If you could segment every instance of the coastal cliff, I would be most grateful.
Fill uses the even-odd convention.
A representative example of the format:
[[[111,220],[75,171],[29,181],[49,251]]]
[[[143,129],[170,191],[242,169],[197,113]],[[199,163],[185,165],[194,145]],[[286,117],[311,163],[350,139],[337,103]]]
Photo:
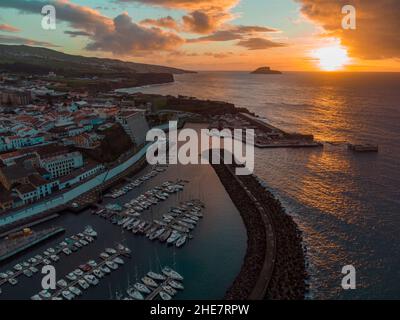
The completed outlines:
[[[287,214],[281,204],[270,192],[266,190],[254,176],[234,176],[234,165],[212,165],[232,200],[240,212],[246,227],[248,239],[246,256],[239,274],[226,294],[225,299],[230,300],[262,299],[293,300],[299,300],[304,299],[306,289],[305,280],[307,276],[305,268],[305,258],[302,246],[302,239],[301,234],[292,218]]]

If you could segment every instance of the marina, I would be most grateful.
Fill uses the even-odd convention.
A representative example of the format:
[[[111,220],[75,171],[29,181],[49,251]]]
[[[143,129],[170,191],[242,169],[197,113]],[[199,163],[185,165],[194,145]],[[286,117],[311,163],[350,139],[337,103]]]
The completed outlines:
[[[169,181],[164,182],[162,185],[154,187],[153,189],[148,190],[137,197],[127,202],[122,205],[113,203],[107,204],[106,206],[94,211],[93,213],[107,219],[112,219],[114,223],[122,224],[122,219],[129,217],[137,217],[141,216],[142,212],[157,204],[162,201],[164,201],[169,198],[171,194],[176,193],[183,190],[184,188],[185,181],[179,181],[179,180],[175,182]]]
[[[203,218],[202,210],[205,206],[199,199],[192,199],[192,200],[184,202],[183,201],[179,207],[171,207],[168,212],[169,213],[163,215],[162,220],[147,221],[131,215],[114,215],[108,218],[113,224],[119,226],[125,230],[130,232],[135,235],[144,235],[151,240],[157,240],[180,248],[193,237],[191,233],[201,218]]]
[[[105,259],[97,263],[95,260],[91,260],[68,274],[70,282],[69,283],[63,279],[57,281],[57,285],[58,289],[52,291],[48,290],[43,290],[31,297],[31,300],[63,300],[61,299],[71,300],[83,294],[83,292],[91,286],[96,286],[103,277],[113,271],[118,269],[118,266],[124,264],[124,261],[120,258],[121,256],[130,257],[130,249],[122,245],[118,245],[115,249],[111,248],[105,250],[112,253]],[[105,270],[104,274],[102,270]]]
[[[150,271],[145,275],[147,276],[142,277],[141,282],[136,282],[133,286],[129,286],[126,292],[128,296],[124,298],[120,296],[119,298],[123,300],[150,300],[159,299],[168,301],[173,299],[174,296],[178,294],[179,291],[184,290],[184,287],[182,283],[184,279],[178,272],[169,267],[163,267],[161,274]]]
[[[50,239],[45,248],[41,245],[23,254],[19,260],[24,260],[41,253],[49,246],[54,248],[65,238],[82,232],[82,226],[91,225],[98,235],[90,246],[84,246],[57,265],[57,279],[70,283],[69,274],[84,262],[105,252],[104,248],[114,243],[120,243],[134,251],[134,259],[126,260],[124,265],[119,266],[118,272],[113,272],[89,290],[83,290],[78,284],[73,286],[82,291],[82,295],[77,297],[85,300],[118,298],[114,292],[125,292],[130,283],[141,282],[141,278],[151,270],[161,274],[160,266],[170,266],[185,278],[185,290],[178,290],[178,299],[221,299],[239,271],[246,248],[246,233],[240,216],[210,165],[199,166],[193,165],[184,166],[178,165],[170,165],[160,174],[154,176],[116,199],[105,197],[95,210],[87,209],[77,213],[63,213],[55,220],[45,222],[39,226],[44,229],[52,226],[56,223],[66,229],[65,237]],[[169,197],[142,211],[139,216],[128,216],[149,223],[159,222],[168,224],[164,216],[172,213],[171,208],[177,209],[196,198],[205,206],[201,208],[201,217],[190,231],[185,241],[177,239],[173,245],[167,245],[166,233],[162,234],[161,241],[155,237],[153,242],[143,235],[133,236],[132,230],[122,227],[127,221],[120,225],[111,223],[112,216],[126,218],[123,213],[127,208],[123,205],[153,189],[161,186],[168,181],[172,183],[181,181],[184,187],[180,192],[168,193]],[[4,287],[1,299],[25,298],[29,299],[41,291],[41,275],[37,274],[29,278],[25,277],[22,285]],[[123,185],[135,181],[152,171],[155,167],[149,166],[130,178]],[[121,211],[110,211],[111,216],[106,219],[98,218],[94,213],[102,209],[118,209],[121,206]],[[12,269],[14,264],[6,262],[0,265],[0,270]],[[162,299],[159,294],[153,299]],[[224,265],[223,273],[215,270],[221,270]],[[177,225],[178,229],[186,227]],[[179,248],[175,245],[183,243]],[[166,293],[171,296],[172,291]],[[220,241],[222,236],[225,241]],[[164,298],[168,297],[163,293]]]
[[[0,288],[7,283],[10,285],[14,286],[18,284],[18,278],[23,275],[29,278],[39,272],[39,266],[49,265],[60,261],[62,255],[68,256],[77,251],[81,248],[90,244],[97,238],[97,232],[90,227],[87,227],[83,232],[65,239],[56,246],[47,248],[42,254],[38,254],[24,261],[22,261],[14,265],[13,268],[0,273]]]
[[[130,182],[119,188],[114,188],[111,192],[106,194],[105,197],[115,199],[119,198],[135,188],[138,188],[142,183],[151,179],[156,176],[160,173],[164,172],[167,168],[167,165],[157,165],[159,166],[154,166],[154,168],[148,173],[136,179],[126,178],[124,179]]]

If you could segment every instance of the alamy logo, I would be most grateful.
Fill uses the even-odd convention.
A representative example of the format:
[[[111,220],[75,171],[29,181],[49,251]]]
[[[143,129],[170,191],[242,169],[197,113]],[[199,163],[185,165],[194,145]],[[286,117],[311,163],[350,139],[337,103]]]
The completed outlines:
[[[41,273],[45,275],[42,279],[41,285],[42,285],[43,290],[55,290],[56,288],[56,271],[53,265],[46,265],[42,267]]]
[[[46,30],[56,30],[56,10],[54,6],[52,5],[46,5],[42,8],[42,10],[41,12],[43,16],[41,24],[43,29]]]
[[[237,175],[249,175],[253,173],[254,169],[254,129],[248,129],[244,130],[240,129],[231,130],[225,129],[220,131],[216,129],[200,129],[200,137],[197,130],[191,129],[181,129],[178,134],[177,125],[177,121],[171,121],[169,124],[169,129],[168,138],[164,131],[160,129],[152,129],[147,132],[146,140],[154,143],[148,148],[146,156],[148,163],[153,165],[160,164],[210,164],[210,152],[211,154],[211,163],[214,164],[233,164],[233,161],[241,166],[235,169]],[[178,149],[178,142],[183,142],[183,144]],[[220,150],[224,151],[221,159]]]
[[[344,14],[345,15],[342,20],[342,28],[346,30],[350,30],[348,29],[355,30],[356,28],[356,10],[354,6],[350,5],[344,5],[342,9],[342,14]]]
[[[354,266],[352,265],[347,265],[342,268],[342,274],[346,275],[342,278],[342,280],[341,285],[344,290],[352,289],[356,289],[356,270]]]

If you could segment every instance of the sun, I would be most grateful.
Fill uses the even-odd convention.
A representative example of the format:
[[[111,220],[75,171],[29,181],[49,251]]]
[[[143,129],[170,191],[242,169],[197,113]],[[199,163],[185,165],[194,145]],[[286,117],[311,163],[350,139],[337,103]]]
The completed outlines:
[[[312,52],[312,56],[319,61],[319,69],[326,71],[337,71],[342,69],[350,62],[350,58],[349,58],[347,49],[339,45],[330,46],[317,49]]]

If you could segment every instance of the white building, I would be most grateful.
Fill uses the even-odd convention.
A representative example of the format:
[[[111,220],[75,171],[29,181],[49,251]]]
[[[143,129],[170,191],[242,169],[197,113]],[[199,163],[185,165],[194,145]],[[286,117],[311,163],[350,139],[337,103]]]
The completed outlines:
[[[79,168],[83,166],[83,158],[81,152],[74,152],[47,158],[41,160],[41,166],[47,170],[51,174],[51,178],[53,179],[70,174],[74,170]]]

